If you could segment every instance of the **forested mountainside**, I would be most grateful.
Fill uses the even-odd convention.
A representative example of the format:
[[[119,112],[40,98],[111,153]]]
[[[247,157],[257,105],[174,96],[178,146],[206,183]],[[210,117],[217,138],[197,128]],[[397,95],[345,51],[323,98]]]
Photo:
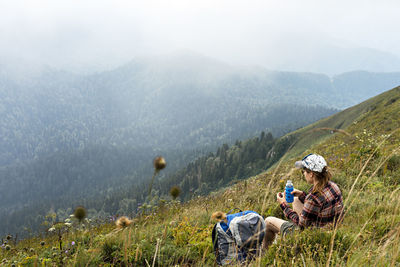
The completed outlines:
[[[267,71],[260,68],[238,68],[204,57],[185,54],[169,58],[139,59],[112,71],[83,76],[48,69],[30,76],[16,78],[0,70],[0,179],[2,198],[0,208],[12,228],[1,228],[4,232],[23,225],[12,224],[14,216],[22,216],[19,221],[34,229],[49,210],[65,210],[75,203],[93,203],[93,214],[114,214],[126,206],[122,201],[125,197],[139,204],[143,196],[134,195],[152,174],[148,167],[152,158],[158,154],[166,155],[170,163],[163,175],[174,177],[165,180],[168,185],[184,177],[182,185],[200,193],[205,193],[212,189],[209,181],[222,175],[224,179],[218,186],[226,185],[231,179],[238,179],[268,167],[273,161],[263,160],[256,164],[251,163],[253,151],[243,151],[233,142],[259,135],[263,131],[276,137],[334,113],[340,108],[384,90],[386,86],[398,82],[399,73],[380,73],[354,72],[331,78],[320,74],[279,72]],[[186,165],[200,156],[206,156],[209,151],[215,154],[196,161],[206,180],[193,179],[194,169]],[[229,146],[228,157],[218,153],[216,147],[225,143]],[[23,216],[30,216],[31,212],[37,215],[37,219],[26,222]],[[377,83],[367,82],[360,89],[361,80],[368,81],[371,76]],[[241,158],[233,157],[233,151],[247,154]],[[205,171],[210,165],[214,166],[211,174]],[[137,205],[132,204],[129,209],[134,210]]]
[[[202,56],[190,54],[180,54],[169,57],[138,59],[117,69],[92,75],[81,76],[49,69],[24,77],[21,73],[17,78],[0,69],[0,166],[37,158],[61,151],[81,150],[87,146],[96,145],[129,146],[133,147],[142,146],[160,149],[181,148],[186,150],[207,146],[213,147],[258,135],[265,130],[277,136],[330,114],[340,109],[356,104],[400,83],[400,73],[382,73],[352,72],[330,78],[321,74],[270,71],[260,68],[238,68]],[[290,107],[295,104],[301,106],[322,106],[321,114],[313,114],[313,118],[294,116],[298,107]]]
[[[266,171],[220,190],[216,189],[209,196],[200,196],[182,204],[154,190],[154,202],[143,208],[133,222],[127,221],[117,229],[114,223],[94,226],[92,222],[86,222],[86,231],[76,220],[62,236],[61,246],[57,235],[49,233],[41,237],[22,241],[17,244],[9,241],[8,248],[0,251],[0,260],[25,264],[56,264],[61,262],[65,265],[100,265],[104,264],[119,265],[145,265],[151,262],[158,266],[190,265],[199,266],[212,266],[216,260],[212,250],[211,232],[214,222],[210,221],[211,214],[216,211],[227,211],[234,207],[256,211],[265,217],[271,215],[283,218],[282,212],[276,201],[276,192],[282,191],[286,179],[290,178],[298,189],[305,190],[309,188],[301,173],[292,167],[295,161],[311,152],[323,155],[327,161],[335,181],[342,191],[346,210],[343,222],[335,229],[313,229],[295,232],[293,236],[278,239],[262,256],[250,262],[249,266],[290,265],[296,262],[306,266],[316,264],[320,265],[389,266],[399,263],[399,232],[400,216],[398,191],[400,187],[399,175],[400,167],[400,86],[360,104],[288,134],[276,140],[277,144],[287,139],[289,144],[279,162]],[[265,146],[271,146],[270,135],[264,134],[257,138],[236,144],[230,148],[222,146],[210,161],[216,162],[216,155],[220,157],[233,148],[248,144],[248,148],[260,140],[266,140]],[[205,160],[197,160],[188,170],[200,165]],[[222,175],[214,184],[224,179]],[[257,164],[257,158],[250,161]]]
[[[91,218],[103,219],[109,216],[117,214],[126,214],[130,216],[136,216],[141,205],[146,202],[156,204],[162,196],[168,196],[170,188],[178,185],[185,191],[181,196],[182,201],[205,194],[266,169],[277,161],[290,145],[290,138],[285,138],[278,141],[270,133],[266,134],[262,132],[261,136],[244,141],[238,141],[230,147],[226,144],[218,148],[216,153],[210,153],[195,160],[179,170],[194,154],[177,151],[163,155],[169,160],[168,169],[156,180],[150,199],[148,194],[148,190],[151,174],[151,158],[146,151],[128,151],[100,149],[83,154],[77,153],[59,158],[52,157],[32,165],[9,168],[2,171],[0,175],[10,178],[0,183],[0,193],[3,199],[0,211],[0,215],[4,218],[0,223],[1,233],[19,232],[21,237],[29,234],[23,228],[35,231],[46,230],[42,225],[49,213],[56,212],[58,220],[63,220],[68,216],[72,206],[83,205],[89,209]],[[81,177],[79,173],[86,173],[86,177]]]

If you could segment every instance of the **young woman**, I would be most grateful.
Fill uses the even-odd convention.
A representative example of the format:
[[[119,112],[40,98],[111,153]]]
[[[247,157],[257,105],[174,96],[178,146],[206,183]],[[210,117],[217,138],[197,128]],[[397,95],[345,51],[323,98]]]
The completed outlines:
[[[277,199],[284,214],[290,221],[286,221],[272,216],[265,219],[266,225],[266,234],[264,240],[264,247],[267,248],[271,245],[278,233],[283,235],[294,230],[297,226],[301,229],[311,226],[316,227],[322,227],[328,224],[335,224],[342,218],[343,206],[342,195],[340,189],[334,182],[330,181],[331,175],[327,168],[327,164],[325,160],[322,156],[315,154],[309,154],[300,161],[295,162],[295,166],[302,169],[303,174],[307,182],[313,185],[308,194],[299,190],[294,189],[292,193],[294,196],[293,209],[290,208],[286,202],[284,193],[278,192]]]

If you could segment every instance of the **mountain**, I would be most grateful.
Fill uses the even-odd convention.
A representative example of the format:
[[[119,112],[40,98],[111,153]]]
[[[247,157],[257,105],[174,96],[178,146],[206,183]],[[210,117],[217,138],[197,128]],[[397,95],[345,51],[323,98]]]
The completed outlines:
[[[334,229],[307,229],[279,239],[263,254],[249,263],[249,266],[287,265],[297,261],[305,265],[349,265],[364,266],[381,265],[385,266],[394,265],[399,262],[399,230],[400,216],[398,207],[399,199],[400,144],[400,86],[368,100],[307,126],[279,138],[278,141],[289,140],[290,144],[279,161],[269,169],[257,175],[221,189],[216,187],[210,195],[196,197],[184,204],[163,195],[151,206],[142,206],[141,212],[130,225],[116,230],[114,223],[96,224],[88,221],[89,230],[81,230],[77,221],[70,230],[72,234],[63,234],[62,249],[52,256],[51,247],[60,245],[56,235],[49,234],[42,247],[38,239],[29,239],[12,246],[13,251],[22,251],[18,253],[0,254],[1,259],[23,262],[28,261],[32,263],[44,260],[50,263],[56,263],[61,260],[59,255],[63,256],[62,260],[64,265],[99,265],[104,264],[145,265],[152,259],[155,264],[166,266],[185,265],[211,266],[215,261],[211,238],[211,234],[214,222],[210,221],[211,214],[216,211],[227,211],[233,208],[255,210],[265,217],[272,216],[282,217],[282,212],[276,201],[276,192],[282,191],[286,178],[292,180],[296,188],[307,191],[309,187],[300,171],[294,169],[294,162],[308,153],[316,153],[324,156],[333,175],[333,181],[338,184],[343,194],[346,211],[343,222]],[[34,247],[29,257],[22,253],[27,246]],[[277,151],[277,147],[272,147],[265,156]],[[228,149],[221,147],[218,154],[221,156]],[[222,177],[214,181],[213,185],[217,184]],[[72,240],[77,247],[71,247]]]
[[[399,74],[355,72],[329,79],[326,75],[307,73],[273,72],[258,68],[242,68],[230,66],[206,57],[186,53],[157,58],[140,58],[112,71],[89,75],[78,75],[50,69],[18,79],[0,71],[0,145],[0,179],[2,200],[0,211],[5,219],[3,229],[16,229],[25,224],[35,230],[50,209],[64,211],[72,205],[82,203],[93,207],[98,212],[112,214],[120,210],[127,195],[138,203],[144,199],[143,187],[147,187],[148,179],[151,175],[151,161],[154,156],[161,154],[167,157],[170,164],[159,180],[165,179],[165,184],[160,183],[159,188],[167,192],[170,185],[181,181],[182,175],[187,177],[185,186],[199,194],[210,192],[209,180],[219,176],[225,165],[236,161],[237,167],[222,172],[226,180],[218,184],[223,187],[234,179],[242,179],[275,163],[277,158],[267,159],[261,155],[279,140],[268,144],[255,139],[237,150],[234,145],[235,140],[253,137],[264,131],[276,137],[332,114],[340,107],[383,91],[385,87],[398,82]],[[219,158],[221,164],[211,173],[203,173],[205,187],[185,172],[185,166],[196,159],[202,171]],[[217,151],[208,164],[206,155],[224,143],[230,146],[231,155],[247,154],[243,158],[223,159]],[[28,223],[25,219],[36,213],[36,218]],[[250,156],[258,145],[260,154]]]
[[[341,109],[360,102],[400,83],[400,73],[381,73],[353,72],[331,77],[320,74],[268,71],[261,68],[246,68],[234,67],[207,57],[186,52],[163,57],[149,58],[139,58],[117,69],[92,75],[77,75],[47,68],[38,73],[14,76],[4,68],[0,69],[0,125],[2,132],[0,143],[0,167],[19,161],[22,162],[55,153],[84,148],[91,145],[136,146],[164,149],[181,147],[187,149],[207,146],[212,147],[227,142],[233,143],[237,139],[248,138],[263,131],[270,131],[276,136],[333,113],[335,109]],[[297,109],[302,106],[323,106],[320,114],[313,114],[311,118],[299,116]]]
[[[358,71],[358,70],[372,72],[400,72],[400,59],[398,55],[377,49],[361,46],[363,45],[349,43],[345,41],[312,34],[288,34],[282,33],[279,38],[264,43],[265,52],[252,55],[252,51],[244,51],[249,55],[254,56],[254,61],[258,62],[271,69],[298,72],[309,72],[322,73],[332,76],[347,72]],[[249,57],[241,55],[242,61]]]

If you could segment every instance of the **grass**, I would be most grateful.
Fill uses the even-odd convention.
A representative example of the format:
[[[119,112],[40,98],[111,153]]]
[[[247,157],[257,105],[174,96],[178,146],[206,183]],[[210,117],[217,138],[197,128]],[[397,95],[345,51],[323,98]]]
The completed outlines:
[[[227,211],[235,207],[254,210],[265,216],[283,217],[275,196],[277,191],[282,191],[285,181],[290,177],[296,188],[307,190],[309,185],[303,180],[301,172],[293,169],[293,164],[300,156],[313,152],[323,155],[327,160],[333,174],[333,179],[339,186],[343,193],[346,210],[344,221],[338,228],[324,229],[307,229],[286,238],[281,238],[260,257],[251,262],[249,266],[374,266],[395,266],[400,264],[400,121],[400,101],[393,101],[400,93],[400,87],[335,115],[322,121],[294,132],[298,139],[281,161],[265,172],[213,193],[206,197],[200,197],[183,204],[171,199],[163,202],[154,210],[137,217],[129,227],[118,229],[112,224],[105,224],[86,230],[73,228],[62,236],[63,247],[60,251],[57,235],[50,235],[24,240],[15,245],[11,243],[11,250],[0,249],[0,261],[3,265],[38,266],[56,266],[61,264],[72,266],[213,266],[216,259],[212,252],[211,232],[214,222],[210,221],[211,214],[215,211]],[[338,131],[312,130],[318,128],[342,128],[348,135]],[[44,239],[45,245],[40,244]]]

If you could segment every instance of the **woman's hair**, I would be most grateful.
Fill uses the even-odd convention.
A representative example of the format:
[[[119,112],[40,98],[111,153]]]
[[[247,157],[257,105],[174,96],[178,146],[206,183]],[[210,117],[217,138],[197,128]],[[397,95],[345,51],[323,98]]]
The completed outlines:
[[[312,171],[306,168],[305,167],[306,172],[310,173],[310,172],[314,174],[314,177],[316,182],[312,190],[313,194],[314,193],[318,192],[321,193],[323,189],[332,177],[331,173],[329,171],[326,166],[325,166],[322,171],[323,172],[318,172]]]

